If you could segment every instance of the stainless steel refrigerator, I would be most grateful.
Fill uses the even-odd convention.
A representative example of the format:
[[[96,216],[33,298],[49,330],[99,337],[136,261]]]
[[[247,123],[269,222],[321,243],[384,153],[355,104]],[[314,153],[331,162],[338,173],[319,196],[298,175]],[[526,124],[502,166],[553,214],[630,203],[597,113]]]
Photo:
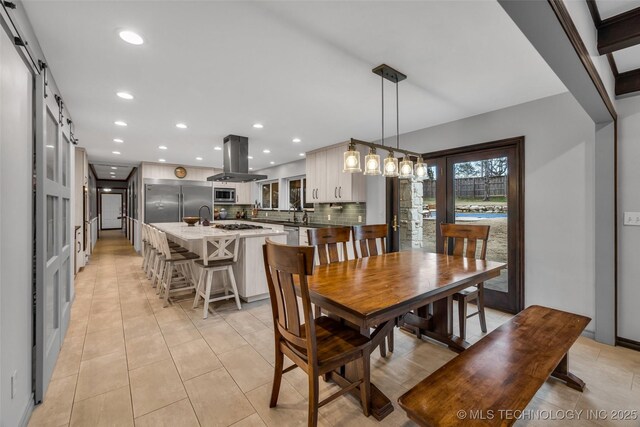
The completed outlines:
[[[201,206],[206,205],[213,213],[213,190],[211,182],[204,182],[194,181],[190,182],[166,180],[145,180],[145,223],[180,222],[186,216],[198,216],[198,212]],[[211,217],[205,208],[202,214],[211,219]]]

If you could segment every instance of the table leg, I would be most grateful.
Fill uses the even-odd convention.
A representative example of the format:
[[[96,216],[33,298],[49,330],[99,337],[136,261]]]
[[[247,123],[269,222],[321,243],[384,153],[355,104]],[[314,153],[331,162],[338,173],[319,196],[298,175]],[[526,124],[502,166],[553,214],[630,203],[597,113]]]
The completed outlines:
[[[416,334],[419,339],[424,336],[443,343],[447,345],[450,349],[459,353],[463,351],[470,346],[470,343],[453,334],[452,325],[452,305],[451,296],[436,301],[432,303],[432,313],[429,314],[426,306],[416,310],[416,313],[408,313],[405,317],[405,323],[412,327],[411,332]]]
[[[568,371],[568,354],[565,354],[562,360],[551,374],[551,376],[559,379],[565,381],[566,385],[571,388],[583,392],[585,385],[584,381]]]
[[[373,383],[370,385],[371,391],[371,414],[376,420],[380,421],[393,412],[394,408],[390,399],[379,389]],[[345,387],[358,380],[358,374],[355,363],[349,363],[344,368],[343,373],[337,370],[331,373],[329,378],[341,387]],[[370,354],[374,352],[379,345],[384,341],[389,332],[395,325],[395,321],[392,320],[377,326],[371,337],[371,341]],[[360,396],[359,386],[349,392],[359,400]],[[368,335],[368,331],[362,330],[363,335]]]

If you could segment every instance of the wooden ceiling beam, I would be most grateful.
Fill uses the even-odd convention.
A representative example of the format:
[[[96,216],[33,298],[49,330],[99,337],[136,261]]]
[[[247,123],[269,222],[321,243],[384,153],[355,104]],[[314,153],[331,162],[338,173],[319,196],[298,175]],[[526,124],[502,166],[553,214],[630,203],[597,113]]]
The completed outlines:
[[[640,44],[640,7],[601,21],[597,27],[598,31],[598,52],[602,55],[614,52],[629,47]]]
[[[616,96],[626,95],[631,93],[640,91],[640,69],[633,70],[621,73],[616,77],[615,82],[615,92]]]

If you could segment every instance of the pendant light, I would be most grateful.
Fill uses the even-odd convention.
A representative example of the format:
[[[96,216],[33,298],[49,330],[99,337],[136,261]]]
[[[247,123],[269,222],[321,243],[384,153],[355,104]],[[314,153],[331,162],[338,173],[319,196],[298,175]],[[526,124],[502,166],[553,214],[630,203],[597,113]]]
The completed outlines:
[[[364,169],[364,175],[381,175],[380,164],[380,156],[376,152],[375,148],[371,147],[368,155],[365,156]]]
[[[414,173],[413,162],[409,159],[408,155],[407,157],[406,155],[400,163],[399,168],[399,177],[405,179],[410,179],[414,177]]]
[[[384,169],[383,176],[388,177],[398,177],[398,159],[394,157],[394,153],[390,150],[386,159],[385,157],[384,164]]]
[[[357,172],[361,172],[362,170],[360,166],[360,153],[356,149],[355,144],[350,143],[348,149],[344,154],[344,161],[343,172],[349,172],[353,173]]]
[[[427,177],[428,173],[427,166],[423,161],[422,157],[418,157],[417,161],[414,168],[414,172],[415,178],[422,181],[423,180]]]

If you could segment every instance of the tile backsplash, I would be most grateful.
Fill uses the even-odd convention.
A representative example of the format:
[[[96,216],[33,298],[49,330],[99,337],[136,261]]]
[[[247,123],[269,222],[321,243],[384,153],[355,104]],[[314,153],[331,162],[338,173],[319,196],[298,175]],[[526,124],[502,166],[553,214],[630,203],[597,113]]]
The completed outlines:
[[[354,225],[366,223],[366,203],[344,203],[342,204],[314,204],[314,211],[307,211],[309,223],[333,225]],[[264,210],[258,210],[258,218],[266,218],[286,221],[292,217],[292,212],[288,211]],[[218,208],[224,207],[228,213],[227,219],[234,219],[237,212],[241,212],[245,209],[250,218],[251,212],[251,205],[225,205]],[[295,212],[296,218],[300,221],[304,212]]]

